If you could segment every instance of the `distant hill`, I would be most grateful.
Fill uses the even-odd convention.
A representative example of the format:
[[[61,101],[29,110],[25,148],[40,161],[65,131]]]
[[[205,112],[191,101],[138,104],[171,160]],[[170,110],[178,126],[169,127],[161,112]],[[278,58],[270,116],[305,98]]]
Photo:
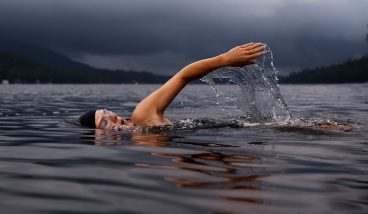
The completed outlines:
[[[35,45],[30,44],[17,41],[0,40],[0,54],[9,54],[19,56],[22,58],[50,68],[58,69],[63,70],[63,69],[85,71],[94,70],[95,68],[72,60],[66,57],[47,48],[42,47]]]
[[[100,69],[93,69],[88,71],[69,69],[60,69],[50,68],[15,55],[5,54],[0,54],[0,80],[7,80],[11,83],[161,83],[166,81],[169,77],[156,75],[148,72],[142,72],[124,71],[118,70],[116,71]]]
[[[296,72],[292,73],[288,76],[280,76],[280,83],[292,83],[290,84],[297,83],[363,83],[368,82],[368,55],[356,60],[349,60],[343,64],[335,65],[313,69],[307,69],[300,72]]]
[[[98,69],[72,60],[60,54],[46,48],[20,42],[4,40],[0,40],[0,80],[7,80],[11,83],[163,83],[169,79],[169,77],[157,75],[147,72],[143,72],[116,70]]]
[[[162,83],[168,80],[170,77],[157,75],[147,72],[139,72],[118,70],[98,69],[72,60],[60,54],[46,48],[20,42],[0,40],[0,80],[7,80],[11,83]],[[361,83],[368,82],[368,56],[366,55],[358,60],[349,60],[342,64],[312,69],[308,69],[298,72],[294,72],[287,76],[280,76],[280,83],[306,83]],[[200,81],[195,81],[195,83],[200,83]]]

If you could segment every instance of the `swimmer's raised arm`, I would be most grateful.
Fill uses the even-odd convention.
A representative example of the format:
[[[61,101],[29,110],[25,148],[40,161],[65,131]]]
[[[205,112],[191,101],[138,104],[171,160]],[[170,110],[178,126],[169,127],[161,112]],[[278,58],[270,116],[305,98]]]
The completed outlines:
[[[185,67],[176,74],[182,76],[180,77],[190,81],[195,80],[200,78],[204,76],[214,70],[223,67],[230,66],[239,67],[251,64],[253,64],[253,60],[263,55],[264,53],[264,46],[260,43],[249,43],[244,45],[235,47],[227,52],[219,55],[212,58],[201,60],[193,63]]]
[[[188,83],[193,80],[199,79],[212,71],[222,67],[231,66],[243,66],[253,64],[253,61],[264,54],[264,46],[260,43],[249,43],[244,45],[238,46],[232,49],[227,52],[211,58],[201,60],[188,65],[181,70],[169,80],[165,84],[145,98],[137,105],[132,115],[131,120],[134,123],[138,125],[155,125],[169,123],[169,122],[164,116],[164,112],[168,106],[177,95],[185,86]]]

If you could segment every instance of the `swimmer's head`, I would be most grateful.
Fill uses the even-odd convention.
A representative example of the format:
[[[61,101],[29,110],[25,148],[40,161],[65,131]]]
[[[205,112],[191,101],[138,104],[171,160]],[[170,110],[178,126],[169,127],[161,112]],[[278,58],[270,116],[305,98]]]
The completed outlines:
[[[115,130],[117,127],[122,126],[130,127],[133,124],[126,120],[125,120],[118,116],[114,113],[106,109],[100,109],[98,110],[91,110],[84,113],[84,114],[79,117],[79,121],[81,125],[86,127],[107,130]]]
[[[84,113],[84,114],[79,117],[79,121],[82,126],[92,128],[96,128],[95,122],[95,118],[96,110],[91,110]]]
[[[133,126],[131,125],[133,124],[128,121],[123,119],[119,116],[118,116],[114,113],[113,112],[106,109],[100,109],[95,112],[95,127],[99,129],[108,130],[116,130],[116,128],[120,126],[124,126],[128,127]]]

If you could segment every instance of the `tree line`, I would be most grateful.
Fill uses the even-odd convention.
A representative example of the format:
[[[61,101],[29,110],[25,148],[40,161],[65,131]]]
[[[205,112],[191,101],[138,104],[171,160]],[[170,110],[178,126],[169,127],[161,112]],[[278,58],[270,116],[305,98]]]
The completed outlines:
[[[0,54],[0,80],[7,80],[11,83],[70,83],[74,84],[85,83],[111,83],[115,84],[128,83],[162,83],[168,80],[168,76],[155,75],[148,72],[139,72],[118,70],[96,69],[89,71],[65,70],[49,68],[33,62],[24,59],[14,55],[4,54]],[[361,83],[368,82],[368,56],[366,56],[356,60],[349,60],[339,65],[336,65],[314,69],[307,69],[300,72],[294,72],[286,76],[280,76],[280,83]],[[194,82],[199,84],[199,81]]]
[[[349,60],[344,63],[337,65],[330,66],[313,69],[307,69],[300,72],[294,72],[285,77],[280,77],[280,83],[363,83],[368,82],[368,57],[366,56],[356,60]]]
[[[147,72],[139,72],[118,70],[96,69],[89,71],[84,71],[49,68],[14,55],[6,54],[0,54],[0,80],[7,80],[11,83],[116,83],[161,83],[166,81],[169,77],[157,75]]]

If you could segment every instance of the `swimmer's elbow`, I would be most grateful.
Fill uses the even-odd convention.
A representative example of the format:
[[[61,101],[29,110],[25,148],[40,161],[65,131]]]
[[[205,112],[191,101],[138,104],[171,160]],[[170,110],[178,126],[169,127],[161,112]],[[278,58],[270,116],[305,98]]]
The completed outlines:
[[[196,79],[197,68],[196,64],[199,62],[196,62],[189,65],[188,65],[180,70],[172,79],[176,82],[185,84]]]
[[[179,72],[177,76],[177,82],[181,83],[179,84],[184,84],[184,85],[190,82],[191,81],[195,80],[194,79],[187,75],[184,74],[186,73],[183,73]]]

